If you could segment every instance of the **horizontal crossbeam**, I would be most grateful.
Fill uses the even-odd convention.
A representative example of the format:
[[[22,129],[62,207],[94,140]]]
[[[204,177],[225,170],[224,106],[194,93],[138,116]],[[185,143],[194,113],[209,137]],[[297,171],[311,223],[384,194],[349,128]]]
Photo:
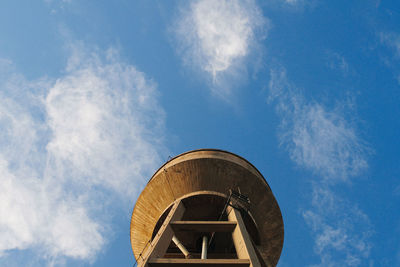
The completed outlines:
[[[183,231],[202,232],[233,232],[236,226],[236,222],[230,221],[174,221],[170,223],[170,225],[175,232]]]
[[[235,253],[224,253],[222,252],[218,253],[212,252],[207,254],[208,259],[236,259],[237,257],[236,251]],[[185,256],[180,252],[168,252],[162,257],[165,258],[185,258]],[[192,252],[190,253],[193,259],[200,259],[201,255],[201,253],[196,252]]]
[[[211,267],[226,267],[230,266],[241,267],[249,267],[250,263],[249,259],[176,259],[158,258],[154,258],[156,259],[151,259],[148,263],[150,267],[162,267],[160,266],[170,267],[177,266],[182,267],[186,266],[191,267],[201,267],[206,266]]]

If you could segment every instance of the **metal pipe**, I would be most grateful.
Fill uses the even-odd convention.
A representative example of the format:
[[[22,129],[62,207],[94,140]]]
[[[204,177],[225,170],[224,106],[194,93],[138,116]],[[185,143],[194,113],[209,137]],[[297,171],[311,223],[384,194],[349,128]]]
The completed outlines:
[[[203,236],[202,244],[202,248],[201,259],[207,259],[207,254],[208,242],[208,238],[205,234],[205,236]]]
[[[185,256],[185,258],[189,258],[191,257],[190,254],[183,244],[179,241],[175,235],[172,238],[172,240],[175,244],[181,251]]]

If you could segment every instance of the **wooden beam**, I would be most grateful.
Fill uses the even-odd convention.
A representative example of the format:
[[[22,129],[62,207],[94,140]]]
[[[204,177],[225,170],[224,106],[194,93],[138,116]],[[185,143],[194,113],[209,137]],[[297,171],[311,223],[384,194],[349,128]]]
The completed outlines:
[[[174,204],[160,229],[150,244],[140,257],[139,256],[138,263],[138,267],[145,267],[149,266],[148,263],[152,258],[159,258],[163,257],[167,250],[174,234],[173,230],[169,224],[172,221],[180,220],[183,216],[185,209],[182,202],[179,200],[174,203]]]
[[[247,259],[191,259],[178,259],[158,258],[154,258],[149,261],[149,267],[156,267],[161,266],[170,267],[177,266],[182,267],[186,266],[191,267],[201,267],[206,266],[211,267],[226,267],[230,266],[241,267],[249,267],[250,263],[251,262]]]
[[[235,259],[237,258],[237,254],[235,253],[224,253],[220,252],[222,253],[208,253],[208,259]],[[169,252],[164,255],[164,258],[172,258],[179,259],[179,258],[183,259],[186,257],[180,252]],[[201,253],[194,253],[192,252],[191,254],[193,258],[191,259],[200,259],[201,255]]]
[[[212,232],[233,232],[236,226],[236,222],[232,221],[174,221],[170,223],[170,224],[174,232],[186,231],[211,233]]]
[[[237,222],[237,226],[233,232],[232,235],[233,242],[239,259],[250,259],[250,267],[261,267],[261,264],[258,258],[254,247],[252,243],[251,238],[248,233],[242,217],[239,210],[232,207],[228,207],[227,211],[228,215],[228,220]]]

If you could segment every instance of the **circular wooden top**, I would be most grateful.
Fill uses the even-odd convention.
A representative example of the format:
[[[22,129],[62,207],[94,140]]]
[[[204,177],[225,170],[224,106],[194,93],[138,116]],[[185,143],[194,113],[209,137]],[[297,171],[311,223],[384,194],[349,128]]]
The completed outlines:
[[[165,163],[152,177],[140,195],[136,203],[132,214],[130,231],[132,248],[134,254],[137,259],[151,239],[154,228],[163,212],[176,200],[197,192],[211,191],[228,196],[230,188],[236,191],[239,187],[242,194],[249,196],[251,202],[250,212],[258,228],[260,237],[260,243],[257,247],[264,261],[275,266],[279,259],[283,245],[284,229],[281,212],[270,188],[263,176],[254,166],[242,157],[226,151],[211,149],[202,149],[183,153]]]

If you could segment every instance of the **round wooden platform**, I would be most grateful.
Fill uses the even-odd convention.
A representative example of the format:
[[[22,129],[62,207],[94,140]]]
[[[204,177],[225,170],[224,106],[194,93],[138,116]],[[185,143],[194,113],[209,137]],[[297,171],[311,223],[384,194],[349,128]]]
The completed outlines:
[[[175,200],[206,191],[216,192],[227,197],[230,189],[237,190],[239,187],[242,194],[249,196],[251,203],[249,208],[259,232],[260,244],[256,246],[265,262],[275,266],[279,259],[283,245],[284,229],[281,212],[270,188],[263,176],[255,167],[246,160],[232,153],[220,150],[202,149],[184,153],[172,159],[163,165],[152,177],[140,195],[133,210],[130,233],[133,252],[137,259],[152,237],[153,231],[160,217]]]

